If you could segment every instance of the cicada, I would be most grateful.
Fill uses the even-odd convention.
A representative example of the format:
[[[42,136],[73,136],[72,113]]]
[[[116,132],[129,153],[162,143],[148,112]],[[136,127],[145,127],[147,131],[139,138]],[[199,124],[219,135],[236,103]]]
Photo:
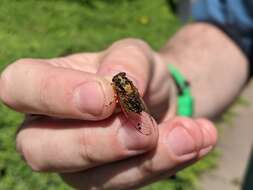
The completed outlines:
[[[125,72],[121,72],[119,73],[113,77],[112,81],[112,85],[115,91],[116,95],[116,99],[120,106],[125,116],[130,122],[140,133],[145,135],[149,135],[152,133],[153,121],[152,117],[150,115],[146,105],[145,104],[139,93],[137,88],[134,86],[133,82],[126,77],[126,73]]]

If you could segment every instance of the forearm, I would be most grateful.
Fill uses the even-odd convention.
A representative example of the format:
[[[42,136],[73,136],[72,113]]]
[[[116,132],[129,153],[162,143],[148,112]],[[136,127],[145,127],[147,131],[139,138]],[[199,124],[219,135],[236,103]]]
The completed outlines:
[[[167,63],[171,63],[181,71],[190,83],[195,102],[195,116],[213,117],[222,112],[225,108],[229,106],[238,95],[246,82],[248,75],[248,63],[246,58],[237,46],[221,31],[217,28],[211,25],[202,23],[197,23],[186,26],[173,37],[160,52],[160,53]]]

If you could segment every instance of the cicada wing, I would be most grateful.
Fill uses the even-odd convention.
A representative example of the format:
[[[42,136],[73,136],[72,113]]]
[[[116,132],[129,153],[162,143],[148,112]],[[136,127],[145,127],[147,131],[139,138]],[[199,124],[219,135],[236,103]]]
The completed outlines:
[[[150,114],[150,112],[146,104],[142,98],[140,97],[139,97],[142,104],[143,110],[144,111],[149,114]]]
[[[143,105],[144,107],[145,105],[145,110],[139,113],[136,113],[129,110],[127,108],[124,104],[123,99],[119,98],[118,100],[122,111],[124,114],[126,118],[130,123],[131,125],[135,127],[138,131],[139,132],[144,135],[151,135],[154,128],[156,124],[154,120],[148,112],[148,110],[143,100],[141,98]]]
[[[127,118],[131,125],[135,127],[138,131],[139,132],[144,135],[151,135],[153,131],[156,124],[155,122],[149,114],[143,111],[143,112],[140,113],[130,112],[127,113]]]

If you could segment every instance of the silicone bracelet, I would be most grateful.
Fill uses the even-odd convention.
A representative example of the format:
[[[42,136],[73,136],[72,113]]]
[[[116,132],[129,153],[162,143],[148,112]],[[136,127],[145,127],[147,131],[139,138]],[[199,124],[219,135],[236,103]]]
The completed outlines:
[[[194,99],[192,95],[191,94],[191,89],[189,83],[181,73],[181,72],[172,65],[170,64],[168,64],[168,68],[173,79],[174,80],[177,87],[178,92],[177,95],[178,95],[177,100],[177,115],[182,116],[190,117],[193,115],[194,109]]]

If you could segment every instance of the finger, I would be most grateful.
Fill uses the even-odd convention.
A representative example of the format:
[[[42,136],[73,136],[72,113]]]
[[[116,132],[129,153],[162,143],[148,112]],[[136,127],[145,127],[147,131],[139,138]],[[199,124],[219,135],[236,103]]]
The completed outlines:
[[[175,120],[163,123],[159,126],[160,132],[158,144],[156,150],[152,151],[148,154],[139,156],[126,160],[99,167],[82,172],[61,174],[64,180],[77,189],[134,189],[145,184],[150,183],[163,177],[167,177],[172,175],[176,172],[200,159],[210,151],[215,145],[217,138],[217,134],[213,125],[207,122],[198,123],[189,119],[181,118],[176,118]]]
[[[76,118],[90,120],[96,120],[108,117],[113,111],[115,107],[114,96],[114,92],[110,83],[105,79],[94,74],[77,70],[70,68],[64,68],[60,66],[55,66],[46,62],[48,61],[25,59],[17,62],[11,65],[2,73],[0,81],[0,88],[1,90],[0,95],[3,102],[15,110],[27,113],[42,114],[53,116],[71,118]]]
[[[100,61],[102,54],[103,53],[75,53],[77,54],[67,55],[69,56],[54,58],[45,60],[50,64],[59,67],[61,67],[71,69],[78,70],[90,73],[96,73],[99,66]]]
[[[127,76],[137,87],[141,95],[143,95],[148,85],[149,79],[150,81],[152,63],[153,61],[153,55],[152,51],[146,43],[140,40],[130,39],[127,39],[116,42],[104,53],[104,55],[101,60],[101,63],[98,69],[98,73],[105,75],[111,78],[116,74],[120,72],[126,72]]]
[[[23,156],[29,165],[36,171],[55,171],[60,172],[85,170],[99,165],[133,156],[134,155],[140,154],[153,148],[157,142],[158,136],[158,130],[154,122],[145,123],[152,130],[150,135],[144,135],[140,133],[121,115],[117,117],[112,117],[106,120],[94,122],[66,120],[62,120],[49,118],[40,120],[36,119],[28,120],[18,134],[17,139],[17,149]],[[144,115],[141,117],[149,117],[148,115]]]

